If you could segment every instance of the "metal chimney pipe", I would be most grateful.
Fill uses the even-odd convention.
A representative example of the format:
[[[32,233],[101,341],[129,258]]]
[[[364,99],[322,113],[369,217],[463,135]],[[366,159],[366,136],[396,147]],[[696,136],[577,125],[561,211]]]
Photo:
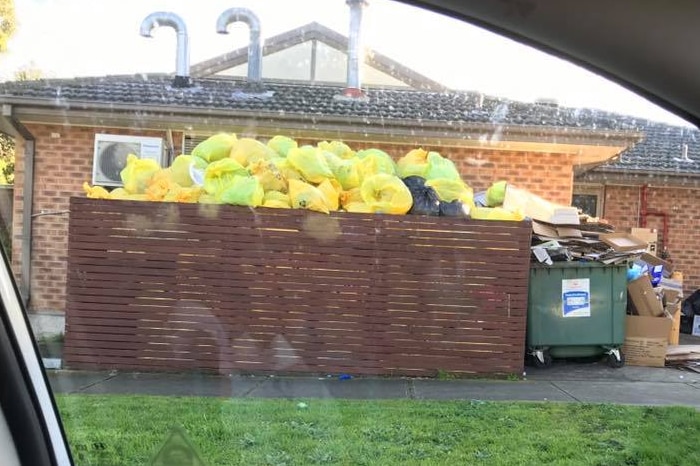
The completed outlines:
[[[185,24],[181,17],[174,13],[168,12],[154,12],[147,16],[141,23],[140,32],[141,36],[151,38],[153,28],[164,26],[171,27],[176,30],[177,36],[176,75],[172,86],[179,87],[188,87],[192,85],[189,75],[189,47],[187,29]]]
[[[248,49],[248,81],[255,83],[260,83],[262,79],[262,59],[261,28],[259,18],[251,10],[244,8],[231,8],[221,13],[217,21],[217,32],[221,34],[228,34],[228,25],[240,21],[247,24],[250,31],[250,35]]]
[[[348,41],[347,80],[345,89],[343,94],[350,97],[359,97],[363,95],[361,88],[361,70],[364,59],[361,56],[362,49],[361,32],[361,27],[363,8],[369,4],[364,0],[347,0],[346,2],[350,9],[350,21]]]

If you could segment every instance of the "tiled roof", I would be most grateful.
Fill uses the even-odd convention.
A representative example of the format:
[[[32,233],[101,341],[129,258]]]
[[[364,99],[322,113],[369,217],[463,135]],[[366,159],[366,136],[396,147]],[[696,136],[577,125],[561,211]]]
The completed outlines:
[[[683,128],[593,109],[567,108],[554,105],[525,103],[486,96],[479,93],[451,91],[439,92],[391,89],[368,89],[365,99],[340,98],[342,87],[265,81],[260,89],[250,89],[243,79],[197,79],[191,88],[172,87],[172,78],[164,75],[142,75],[0,83],[0,103],[30,102],[62,108],[75,107],[82,103],[103,104],[107,110],[113,104],[134,105],[137,109],[143,106],[234,111],[249,111],[292,116],[297,115],[327,117],[358,117],[370,122],[393,120],[454,124],[477,123],[496,125],[552,127],[606,131],[638,131],[646,134],[644,140],[623,154],[618,161],[595,170],[617,169],[690,173],[700,173],[700,132],[696,129]],[[683,159],[683,144],[688,146],[688,161]]]
[[[517,125],[587,128],[601,130],[635,130],[635,120],[591,109],[571,109],[548,105],[530,104],[485,96],[479,93],[450,91],[438,92],[396,89],[368,89],[365,99],[340,98],[342,87],[278,82],[265,82],[260,89],[249,91],[244,80],[228,79],[198,79],[191,88],[176,88],[172,86],[172,77],[142,75],[138,76],[117,76],[98,78],[83,78],[0,83],[0,102],[12,102],[14,97],[38,99],[58,107],[69,107],[81,102],[112,104],[163,105],[191,108],[255,110],[263,112],[327,116],[354,116],[372,119],[390,119],[460,123],[467,122]]]
[[[623,153],[618,161],[598,167],[595,171],[624,170],[628,172],[661,172],[671,174],[700,174],[700,131],[695,128],[676,126],[653,122],[645,122],[638,128],[645,135],[643,140],[630,149]]]

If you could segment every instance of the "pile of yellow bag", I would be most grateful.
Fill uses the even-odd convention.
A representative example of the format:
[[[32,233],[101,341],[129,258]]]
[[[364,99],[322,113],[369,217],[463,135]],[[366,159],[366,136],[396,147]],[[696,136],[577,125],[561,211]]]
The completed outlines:
[[[307,209],[326,213],[339,210],[351,212],[405,214],[411,210],[413,203],[412,194],[401,179],[410,176],[421,176],[443,202],[459,201],[469,208],[473,207],[473,191],[461,178],[453,163],[438,153],[417,149],[411,151],[396,162],[386,153],[377,149],[354,151],[344,143],[336,141],[300,146],[294,140],[284,136],[275,136],[266,143],[250,138],[238,138],[235,134],[221,133],[209,138],[196,146],[190,155],[178,155],[169,168],[163,169],[154,161],[130,155],[121,174],[123,187],[108,191],[102,187],[83,185],[87,196],[92,198],[223,204],[258,207]]]

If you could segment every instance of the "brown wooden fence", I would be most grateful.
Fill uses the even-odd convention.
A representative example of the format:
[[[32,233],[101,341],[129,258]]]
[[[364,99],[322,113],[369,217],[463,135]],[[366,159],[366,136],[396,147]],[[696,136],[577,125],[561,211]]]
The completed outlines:
[[[529,263],[530,224],[526,222],[491,222],[439,217],[374,215],[342,213],[326,215],[301,210],[249,209],[240,207],[94,200],[73,197],[70,206],[70,219],[64,364],[70,368],[183,371],[308,373],[329,374],[434,375],[439,371],[468,373],[521,373],[523,366]]]

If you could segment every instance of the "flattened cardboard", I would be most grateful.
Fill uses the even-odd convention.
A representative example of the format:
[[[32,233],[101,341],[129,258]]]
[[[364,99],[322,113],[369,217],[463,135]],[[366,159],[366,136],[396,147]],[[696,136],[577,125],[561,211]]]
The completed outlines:
[[[557,229],[551,226],[543,224],[533,220],[532,225],[533,233],[538,236],[542,236],[551,238],[555,238],[558,236]]]
[[[582,236],[580,229],[576,228],[559,226],[556,229],[558,236],[564,238],[581,238]]]
[[[617,252],[626,252],[642,250],[646,250],[647,246],[646,242],[628,233],[609,233],[607,234],[601,234],[599,239],[611,247]]]
[[[634,315],[643,316],[656,317],[664,315],[664,310],[662,304],[653,288],[649,279],[646,275],[639,278],[628,283],[628,304]]]
[[[627,364],[637,366],[663,367],[665,363],[666,352],[668,343],[668,336],[673,323],[672,319],[664,317],[626,316],[626,329],[623,350]]]
[[[662,265],[665,272],[667,272],[669,275],[673,273],[674,270],[672,264],[651,254],[645,252],[641,255],[640,259],[648,264],[654,266],[658,265]]]

